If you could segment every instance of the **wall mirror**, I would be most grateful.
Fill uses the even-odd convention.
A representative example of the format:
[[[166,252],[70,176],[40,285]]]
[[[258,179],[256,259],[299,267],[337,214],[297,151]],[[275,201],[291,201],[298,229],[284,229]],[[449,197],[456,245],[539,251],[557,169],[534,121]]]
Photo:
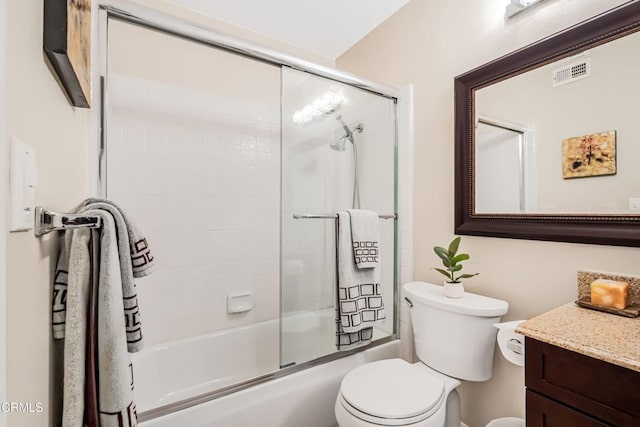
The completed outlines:
[[[455,80],[455,230],[457,234],[630,246],[640,246],[640,54],[640,0],[635,0],[459,76]]]

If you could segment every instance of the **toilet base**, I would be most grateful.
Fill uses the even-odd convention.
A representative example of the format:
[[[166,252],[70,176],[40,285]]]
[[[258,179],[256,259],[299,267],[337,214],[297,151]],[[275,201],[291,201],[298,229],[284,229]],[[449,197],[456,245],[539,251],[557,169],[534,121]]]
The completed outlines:
[[[446,404],[446,415],[444,427],[461,427],[460,406],[460,402],[459,395],[456,388],[449,393]]]

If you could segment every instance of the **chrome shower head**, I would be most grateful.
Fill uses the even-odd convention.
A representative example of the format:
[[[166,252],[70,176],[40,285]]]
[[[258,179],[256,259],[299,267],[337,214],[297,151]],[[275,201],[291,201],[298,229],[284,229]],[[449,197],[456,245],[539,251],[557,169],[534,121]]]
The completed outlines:
[[[342,138],[336,141],[335,141],[330,144],[330,148],[335,151],[341,152],[346,151],[346,145],[345,140]]]
[[[362,123],[358,124],[354,129],[350,129],[343,119],[341,114],[336,117],[336,120],[340,122],[344,131],[344,135],[339,138],[339,142],[330,144],[334,150],[341,151],[345,151],[346,149],[344,142],[346,139],[354,145],[354,141],[353,132],[362,133],[364,127]],[[336,147],[342,147],[339,149]]]
[[[347,137],[345,138],[349,139],[353,144],[352,136],[352,132],[348,127],[344,120],[343,121],[342,115],[338,115],[336,118],[336,120],[340,122],[344,131],[345,131],[345,136],[340,139]]]

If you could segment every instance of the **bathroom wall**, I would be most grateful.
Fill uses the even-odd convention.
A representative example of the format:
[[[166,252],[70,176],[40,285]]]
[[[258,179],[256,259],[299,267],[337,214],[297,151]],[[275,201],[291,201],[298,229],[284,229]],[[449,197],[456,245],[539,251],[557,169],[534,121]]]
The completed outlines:
[[[399,87],[413,82],[415,101],[414,149],[415,157],[415,195],[414,250],[416,279],[441,283],[441,277],[428,268],[437,265],[438,260],[432,250],[433,245],[446,244],[453,236],[454,129],[453,86],[454,77],[482,64],[625,2],[621,0],[549,0],[507,21],[504,16],[505,0],[438,2],[413,0],[336,61],[338,67],[370,79]],[[576,294],[576,269],[584,268],[640,274],[637,260],[640,255],[639,249],[589,245],[464,236],[461,249],[469,252],[472,258],[466,269],[481,274],[467,282],[467,290],[507,300],[511,304],[506,320],[528,318],[573,300]],[[524,416],[524,382],[522,369],[509,364],[496,354],[494,376],[490,382],[465,384],[461,387],[462,419],[472,427],[483,427],[490,419],[502,416]]]
[[[5,0],[0,0],[0,129],[4,129],[6,124],[5,116],[6,110],[6,91],[7,89],[6,80],[6,4]],[[3,312],[0,317],[0,401],[7,401],[6,388],[7,383],[6,358],[6,334],[7,324],[6,311],[2,310]],[[6,306],[6,225],[4,221],[0,221],[0,310]],[[0,213],[6,212],[6,194],[7,178],[6,174],[0,174]],[[5,133],[0,132],[0,170],[6,170],[6,158],[7,152],[6,148],[7,140]],[[0,427],[6,427],[6,414],[0,412]]]
[[[89,173],[88,144],[96,143],[89,134],[90,111],[71,107],[47,66],[42,53],[42,1],[9,1],[7,5],[7,126],[4,135],[16,135],[34,147],[37,152],[40,179],[36,197],[36,204],[62,211],[69,210],[89,194],[89,182],[95,177]],[[53,377],[55,371],[51,365],[53,349],[50,330],[51,271],[53,267],[56,243],[53,235],[37,240],[30,232],[7,234],[7,334],[8,400],[22,402],[43,402],[45,412],[38,414],[8,414],[8,424],[12,427],[55,425],[54,386],[61,380]],[[332,61],[308,53],[298,48],[268,39],[243,29],[192,14],[157,0],[138,0],[143,4],[157,8],[184,18],[189,18],[203,25],[236,35],[326,65],[332,65]],[[168,57],[179,58],[179,53],[167,53]]]
[[[73,109],[66,100],[46,64],[42,51],[42,2],[30,1],[8,1],[7,6],[7,128],[2,130],[7,137],[15,136],[35,147],[39,174],[39,184],[36,197],[37,204],[63,210],[71,208],[86,195],[87,156],[86,145],[88,134],[89,110]],[[43,402],[45,412],[28,414],[10,413],[7,417],[9,426],[45,426],[52,410],[53,400],[49,396],[56,381],[52,379],[51,298],[51,273],[54,261],[51,256],[55,245],[50,237],[38,240],[29,232],[7,234],[7,359],[8,401],[34,403]]]

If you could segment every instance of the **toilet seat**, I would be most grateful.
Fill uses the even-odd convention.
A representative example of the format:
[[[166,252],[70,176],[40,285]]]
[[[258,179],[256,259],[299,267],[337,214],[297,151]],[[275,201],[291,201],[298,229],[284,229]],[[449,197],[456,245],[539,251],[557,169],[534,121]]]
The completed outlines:
[[[389,359],[365,364],[353,370],[343,379],[338,400],[347,412],[364,421],[375,424],[389,426],[399,426],[417,423],[430,417],[440,409],[446,398],[445,385],[441,378],[430,374],[419,366],[410,364],[401,359]]]

